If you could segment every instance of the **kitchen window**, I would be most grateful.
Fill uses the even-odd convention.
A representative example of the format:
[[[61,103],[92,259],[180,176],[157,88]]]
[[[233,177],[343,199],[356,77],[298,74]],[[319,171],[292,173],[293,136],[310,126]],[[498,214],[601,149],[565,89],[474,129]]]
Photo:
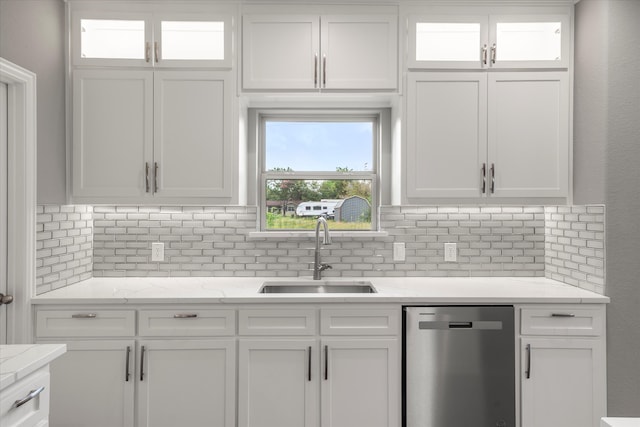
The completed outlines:
[[[344,111],[330,110],[310,113],[290,111],[265,111],[258,114],[258,163],[259,167],[258,196],[260,203],[260,227],[261,231],[314,230],[317,217],[327,218],[330,230],[343,231],[371,231],[377,229],[379,156],[380,148],[380,112]]]

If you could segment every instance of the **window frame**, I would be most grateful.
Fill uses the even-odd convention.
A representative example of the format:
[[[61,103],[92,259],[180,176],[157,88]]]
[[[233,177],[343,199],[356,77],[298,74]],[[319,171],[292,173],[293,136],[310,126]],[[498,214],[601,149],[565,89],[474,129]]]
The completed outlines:
[[[379,231],[380,191],[380,180],[383,126],[384,121],[381,109],[358,109],[354,110],[334,109],[308,110],[292,109],[263,109],[257,111],[256,148],[257,155],[256,182],[256,187],[258,206],[258,228],[260,232],[312,232],[312,230],[288,229],[266,229],[266,185],[268,180],[288,179],[305,180],[325,180],[332,179],[355,180],[371,180],[371,227],[367,230],[340,230],[344,232],[357,233]],[[372,158],[370,171],[335,172],[323,171],[278,172],[266,170],[266,121],[309,122],[326,122],[330,123],[368,121],[373,122]]]

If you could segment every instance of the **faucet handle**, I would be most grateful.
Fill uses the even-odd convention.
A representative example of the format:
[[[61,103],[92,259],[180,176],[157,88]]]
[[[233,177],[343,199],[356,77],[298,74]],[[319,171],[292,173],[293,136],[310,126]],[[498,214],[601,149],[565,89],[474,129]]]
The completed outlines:
[[[319,271],[323,271],[328,269],[332,269],[332,266],[328,264],[322,263],[324,264],[320,264],[319,269],[318,267]]]

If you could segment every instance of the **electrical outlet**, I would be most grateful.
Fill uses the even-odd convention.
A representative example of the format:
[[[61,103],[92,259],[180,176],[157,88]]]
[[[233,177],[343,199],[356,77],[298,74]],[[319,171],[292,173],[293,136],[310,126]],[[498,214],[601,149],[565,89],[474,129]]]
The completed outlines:
[[[400,242],[398,243],[393,243],[393,260],[396,261],[405,261],[406,255],[405,248],[405,244],[404,242]]]
[[[151,260],[154,261],[164,261],[164,243],[160,242],[156,242],[152,243],[152,256]]]
[[[445,243],[444,246],[444,258],[446,262],[456,262],[457,260],[457,244],[455,243]]]

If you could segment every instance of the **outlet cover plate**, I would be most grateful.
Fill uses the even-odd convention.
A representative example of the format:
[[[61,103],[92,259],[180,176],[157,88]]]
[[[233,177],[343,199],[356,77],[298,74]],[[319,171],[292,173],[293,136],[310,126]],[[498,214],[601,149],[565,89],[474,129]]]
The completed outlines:
[[[445,243],[444,246],[444,254],[445,262],[456,262],[457,260],[457,244],[455,243]]]
[[[154,261],[159,262],[164,261],[164,243],[160,242],[153,242],[152,245],[152,261]]]

